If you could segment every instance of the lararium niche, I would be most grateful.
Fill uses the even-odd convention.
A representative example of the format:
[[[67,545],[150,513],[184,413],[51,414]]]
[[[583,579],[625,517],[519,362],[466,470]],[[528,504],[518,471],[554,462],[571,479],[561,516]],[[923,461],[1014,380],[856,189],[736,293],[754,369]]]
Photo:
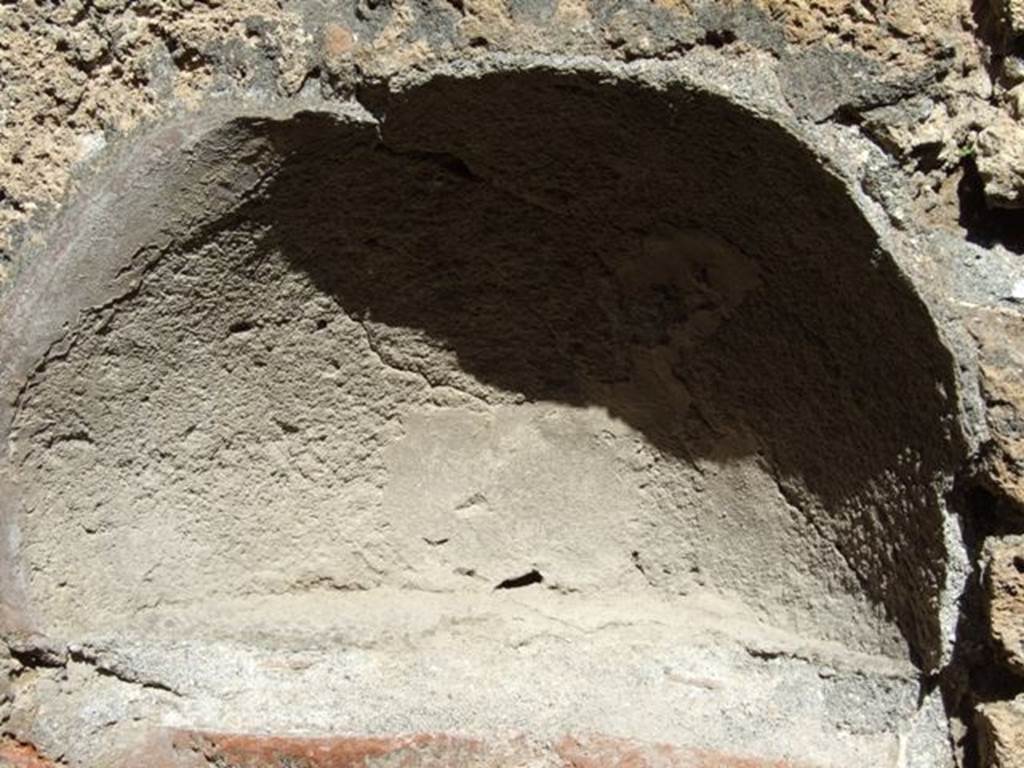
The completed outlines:
[[[684,83],[552,69],[437,74],[389,92],[369,90],[360,104],[210,116],[142,139],[106,171],[106,185],[58,227],[48,249],[29,264],[3,306],[4,426],[5,623],[38,655],[66,648],[69,683],[60,716],[82,735],[62,752],[70,766],[109,765],[144,733],[174,732],[167,759],[182,765],[363,765],[327,761],[332,737],[449,734],[425,742],[440,764],[465,763],[467,745],[569,765],[601,739],[671,745],[678,763],[748,765],[942,765],[947,736],[923,706],[944,648],[941,607],[947,574],[943,493],[959,454],[952,363],[927,312],[842,183],[789,130],[717,95]],[[131,714],[102,728],[109,707]],[[185,749],[180,734],[206,739]]]

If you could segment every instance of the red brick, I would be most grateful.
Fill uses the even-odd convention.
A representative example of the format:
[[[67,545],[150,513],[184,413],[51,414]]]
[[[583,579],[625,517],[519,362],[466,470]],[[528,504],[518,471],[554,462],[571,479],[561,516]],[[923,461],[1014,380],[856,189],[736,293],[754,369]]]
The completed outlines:
[[[391,768],[520,768],[541,758],[552,759],[566,768],[812,768],[808,764],[600,736],[577,738],[567,736],[546,747],[523,739],[485,741],[444,734],[425,733],[390,737],[308,737],[185,731],[155,731],[123,762],[124,768],[208,768],[211,764],[227,768],[372,768],[385,765]],[[30,746],[0,742],[0,765],[4,768],[61,768],[41,758]]]
[[[285,765],[306,768],[364,768],[383,758],[406,768],[438,768],[461,765],[471,762],[482,763],[483,746],[479,741],[438,734],[419,734],[401,737],[358,737],[312,738],[203,733],[184,734],[175,742],[178,748],[198,749],[210,761],[221,761],[235,768],[277,768]]]

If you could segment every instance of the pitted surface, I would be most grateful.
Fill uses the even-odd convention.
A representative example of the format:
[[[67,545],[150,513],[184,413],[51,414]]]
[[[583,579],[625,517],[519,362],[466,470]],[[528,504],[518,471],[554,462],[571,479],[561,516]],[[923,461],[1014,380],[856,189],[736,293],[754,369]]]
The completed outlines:
[[[573,711],[585,727],[630,738],[673,740],[851,765],[892,763],[917,732],[915,665],[930,672],[944,654],[940,610],[947,578],[943,494],[959,456],[951,360],[930,319],[841,183],[786,131],[722,98],[680,85],[664,87],[541,70],[465,77],[439,76],[371,100],[376,120],[319,112],[229,121],[226,131],[260,170],[256,180],[237,156],[190,148],[223,193],[247,189],[223,214],[166,243],[137,244],[120,255],[128,287],[79,313],[18,388],[6,467],[27,625],[70,646],[56,663],[126,718],[185,728],[310,730],[325,734],[341,701],[362,700],[343,723],[346,731],[519,729],[553,737]],[[698,739],[677,731],[641,666],[664,667],[676,642],[687,680],[708,668],[735,682],[754,669],[762,682],[695,699]],[[524,660],[524,685],[501,716],[484,711],[496,679],[513,678],[519,630],[568,609],[609,619],[581,636],[545,619],[537,630],[562,650]],[[270,674],[281,636],[323,673],[323,687],[301,711],[312,681],[300,674]],[[415,616],[438,595],[435,615],[479,631],[438,630],[461,662],[438,650]],[[72,761],[89,765],[131,732],[126,725],[71,752]],[[15,701],[21,723],[51,683],[45,674]],[[29,728],[36,743],[60,743],[61,724],[45,718]],[[636,662],[598,680],[623,642]],[[537,606],[496,602],[519,588],[536,595]],[[147,689],[125,709],[118,692],[126,684]],[[447,714],[428,704],[435,696],[464,703]],[[636,710],[603,717],[616,695]],[[71,721],[94,733],[90,716],[79,710]],[[138,666],[150,647],[164,661]],[[264,701],[288,702],[273,716]]]

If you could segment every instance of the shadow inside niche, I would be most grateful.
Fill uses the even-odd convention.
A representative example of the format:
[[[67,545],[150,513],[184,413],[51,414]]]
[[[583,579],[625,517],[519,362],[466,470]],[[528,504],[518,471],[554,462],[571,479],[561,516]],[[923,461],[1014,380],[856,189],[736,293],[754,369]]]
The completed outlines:
[[[279,174],[237,217],[235,225],[259,228],[264,251],[282,253],[353,317],[363,319],[377,352],[392,365],[419,372],[438,384],[472,388],[472,378],[532,400],[602,406],[674,455],[720,461],[759,454],[784,493],[843,554],[871,599],[887,606],[923,665],[934,663],[938,647],[937,600],[945,575],[941,512],[934,481],[954,463],[960,448],[953,424],[951,363],[923,307],[878,247],[874,235],[839,183],[789,134],[717,98],[538,72],[467,80],[436,80],[388,103],[383,136],[310,113],[282,123],[256,122],[252,130],[268,134],[283,159]],[[445,352],[457,356],[459,370],[443,370],[435,361]]]

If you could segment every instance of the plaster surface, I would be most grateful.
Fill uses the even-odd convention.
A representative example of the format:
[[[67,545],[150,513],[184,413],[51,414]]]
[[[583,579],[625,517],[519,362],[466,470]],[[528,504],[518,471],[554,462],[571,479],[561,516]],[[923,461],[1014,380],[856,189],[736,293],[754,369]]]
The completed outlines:
[[[940,711],[918,705],[949,650],[949,523],[944,499],[963,453],[954,362],[934,321],[855,195],[788,126],[690,81],[640,77],[606,67],[498,66],[485,71],[438,71],[334,110],[318,105],[209,118],[195,127],[156,134],[109,172],[107,192],[65,219],[73,236],[31,263],[6,303],[4,509],[9,552],[4,595],[16,662],[44,670],[10,716],[35,744],[75,765],[110,765],[144,726],[305,734],[422,732],[519,733],[552,741],[570,729],[825,765],[904,765],[909,743],[920,765],[947,765],[951,754]],[[53,295],[47,316],[32,310]]]

